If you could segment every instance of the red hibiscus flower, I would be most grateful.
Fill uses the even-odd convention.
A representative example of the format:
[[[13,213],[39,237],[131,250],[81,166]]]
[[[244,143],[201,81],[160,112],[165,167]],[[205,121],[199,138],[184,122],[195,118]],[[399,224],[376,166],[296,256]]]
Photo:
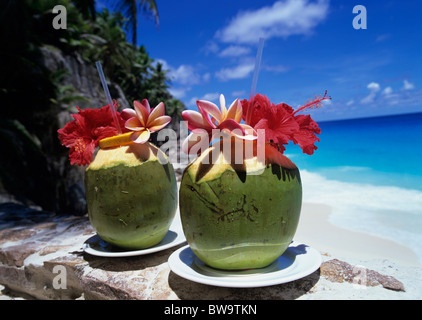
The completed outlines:
[[[314,134],[320,134],[321,130],[316,122],[308,115],[296,115],[297,113],[302,111],[308,109],[318,108],[322,106],[322,101],[324,100],[331,99],[331,97],[327,97],[327,90],[322,98],[317,96],[306,104],[300,107],[292,113],[299,126],[299,130],[293,133],[291,140],[302,148],[303,152],[311,156],[317,148],[314,143],[321,140]]]
[[[321,140],[314,134],[320,134],[321,130],[316,122],[308,115],[298,115],[294,117],[299,126],[299,130],[292,134],[291,139],[294,143],[299,145],[302,148],[303,152],[311,156],[317,148],[314,143]]]
[[[119,134],[108,105],[98,109],[88,109],[82,110],[77,107],[78,113],[71,116],[75,119],[67,123],[64,128],[58,130],[59,138],[62,144],[66,147],[70,148],[69,157],[71,164],[88,165],[93,159],[94,152],[100,140],[109,137]],[[117,111],[118,120],[122,129],[127,131],[124,127],[125,122]]]
[[[270,102],[266,96],[258,94],[251,101],[245,100],[241,101],[243,112],[243,120],[254,129],[264,129],[266,142],[277,148],[279,152],[283,153],[285,149],[284,145],[292,141],[300,146],[305,154],[312,155],[317,148],[314,144],[320,139],[314,134],[320,134],[321,130],[315,121],[308,115],[295,115],[299,112],[309,108],[315,108],[320,107],[323,100],[332,99],[325,94],[323,97],[317,97],[295,111],[292,107],[284,103],[276,105]]]
[[[276,105],[270,102],[270,101],[265,95],[257,94],[253,100],[252,106],[250,109],[249,107],[249,101],[245,100],[242,101],[242,106],[244,113],[244,118],[247,117],[246,122],[248,124],[256,130],[261,129],[265,129],[265,138],[267,142],[277,145],[280,150],[284,151],[286,149],[283,145],[288,144],[291,138],[291,135],[299,129],[299,125],[292,116],[292,110],[287,104],[280,104]],[[246,114],[246,109],[249,109],[249,113],[250,114]]]

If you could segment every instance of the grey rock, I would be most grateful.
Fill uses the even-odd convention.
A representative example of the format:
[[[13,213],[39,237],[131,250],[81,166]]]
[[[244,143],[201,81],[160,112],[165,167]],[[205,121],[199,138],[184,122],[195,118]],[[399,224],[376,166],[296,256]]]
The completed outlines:
[[[380,285],[387,289],[398,291],[406,291],[403,283],[391,276],[381,274],[373,270],[371,270],[363,266],[353,266],[346,262],[335,259],[323,262],[320,268],[322,276],[333,282],[338,282],[340,283],[344,281],[351,283],[367,286],[371,286],[371,287]]]

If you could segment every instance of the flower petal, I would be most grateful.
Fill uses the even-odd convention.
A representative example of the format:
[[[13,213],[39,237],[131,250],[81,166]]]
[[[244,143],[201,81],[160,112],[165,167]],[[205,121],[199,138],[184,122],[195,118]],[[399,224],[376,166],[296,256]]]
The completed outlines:
[[[239,100],[240,99],[236,99],[231,105],[228,110],[227,113],[226,119],[232,119],[240,123],[240,122],[242,118],[242,106]]]
[[[132,133],[131,138],[133,142],[142,144],[148,141],[150,137],[150,131],[147,129],[143,130],[145,131],[139,131]]]
[[[143,99],[142,104],[145,108],[147,111],[149,115],[151,111],[150,105],[147,99]]]
[[[222,117],[221,122],[222,120],[223,122],[226,117],[227,111],[225,100],[225,98],[223,94],[220,94],[219,100],[220,104],[220,106]]]
[[[150,132],[154,132],[159,130],[163,128],[169,123],[171,122],[171,117],[169,116],[165,116],[166,115],[157,118],[150,124],[149,125],[148,130],[149,128]]]
[[[70,148],[69,154],[69,158],[71,165],[76,164],[80,166],[83,165],[83,166],[88,165],[92,162],[95,149],[95,147],[94,142],[86,139],[77,139],[77,140],[74,145]]]
[[[321,133],[321,130],[317,123],[308,115],[298,115],[294,117],[297,122],[299,126],[299,130],[295,131],[291,137],[291,139],[294,143],[299,145],[302,148],[303,152],[311,156],[317,148],[314,143],[321,140],[315,135]]]
[[[143,127],[146,127],[149,115],[149,112],[144,105],[138,102],[139,101],[134,101],[134,107],[137,117],[140,121]]]
[[[244,136],[246,133],[244,128],[237,122],[232,119],[228,119],[224,121],[217,127],[221,130],[226,130],[231,134],[235,136]]]
[[[135,131],[143,131],[145,128],[141,122],[140,122],[139,118],[135,117],[128,119],[125,123],[125,127],[130,130]]]
[[[209,117],[209,115],[216,119],[217,123],[220,123],[222,120],[222,115],[220,111],[217,106],[213,103],[208,101],[202,100],[197,100],[197,105],[200,112],[203,116],[205,120],[209,123],[212,128],[216,128],[216,126],[214,125]]]
[[[200,113],[192,110],[186,110],[181,113],[183,120],[187,122],[188,129],[192,131],[199,128],[202,129],[209,131],[213,128]]]
[[[147,124],[146,123],[146,127],[151,127],[151,123],[157,118],[165,115],[165,107],[163,102],[161,102],[150,112]]]
[[[124,109],[123,109],[121,113],[121,117],[125,120],[127,120],[133,117],[136,117],[136,111],[134,109],[130,108],[126,108]]]
[[[100,140],[114,136],[119,134],[119,133],[115,127],[111,126],[105,126],[103,127],[98,127],[93,130],[93,135],[97,138],[93,141],[95,142],[95,146],[98,146]]]

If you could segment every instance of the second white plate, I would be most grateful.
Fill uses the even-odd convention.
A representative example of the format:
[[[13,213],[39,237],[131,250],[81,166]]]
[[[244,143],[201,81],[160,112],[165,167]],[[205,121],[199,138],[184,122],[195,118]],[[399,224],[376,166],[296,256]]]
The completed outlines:
[[[316,271],[320,266],[322,261],[320,253],[314,249],[304,244],[292,242],[283,255],[270,265],[264,268],[238,271],[222,270],[212,268],[204,264],[201,260],[197,258],[188,245],[181,248],[172,253],[168,261],[170,269],[176,274],[186,279],[203,284],[225,287],[247,288],[268,286],[280,284],[296,280],[304,277]]]
[[[179,214],[177,213],[171,225],[167,234],[160,243],[152,247],[146,249],[134,250],[128,250],[116,247],[103,240],[97,235],[95,235],[86,240],[83,246],[83,250],[87,253],[92,255],[104,257],[124,257],[133,256],[144,255],[160,251],[179,245],[186,241],[183,231]]]

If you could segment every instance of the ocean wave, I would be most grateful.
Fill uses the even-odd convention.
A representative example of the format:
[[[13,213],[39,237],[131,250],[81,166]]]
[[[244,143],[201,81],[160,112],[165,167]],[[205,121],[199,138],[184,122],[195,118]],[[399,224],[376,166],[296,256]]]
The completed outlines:
[[[395,186],[383,186],[343,181],[325,178],[323,175],[305,170],[301,170],[301,175],[303,186],[303,202],[319,203],[332,206],[332,213],[329,218],[330,223],[343,228],[355,231],[362,232],[394,241],[410,248],[417,254],[422,264],[422,191],[402,188]]]
[[[367,184],[377,186],[397,187],[401,189],[414,189],[422,192],[422,176],[416,174],[410,170],[407,172],[383,171],[366,166],[319,166],[315,167],[307,167],[308,171],[319,174],[329,179],[362,184]]]
[[[333,170],[337,170],[343,172],[364,172],[371,171],[371,168],[367,167],[351,166],[341,166],[337,167],[334,167]]]

